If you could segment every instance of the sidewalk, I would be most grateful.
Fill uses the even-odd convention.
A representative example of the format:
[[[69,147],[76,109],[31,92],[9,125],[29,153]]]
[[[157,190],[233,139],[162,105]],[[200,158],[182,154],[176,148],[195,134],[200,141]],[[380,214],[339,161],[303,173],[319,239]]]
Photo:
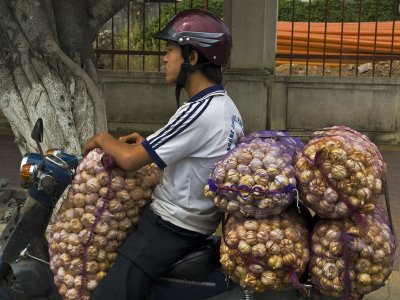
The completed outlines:
[[[10,181],[7,187],[14,187],[12,188],[20,187],[19,172],[20,165],[22,156],[17,145],[14,141],[14,136],[8,135],[0,135],[0,178],[5,178]]]
[[[382,150],[381,152],[388,167],[388,174],[387,178],[388,182],[391,211],[394,228],[398,242],[400,239],[400,158],[400,151],[388,150]],[[20,187],[19,178],[19,169],[22,156],[17,146],[14,142],[14,136],[8,135],[0,135],[0,178],[5,178],[10,180],[8,187],[13,188]],[[363,299],[370,300],[376,300],[391,299],[395,300],[400,299],[400,250],[397,248],[396,258],[392,274],[387,285],[375,292],[369,294]],[[384,203],[384,197],[381,198],[381,203]]]

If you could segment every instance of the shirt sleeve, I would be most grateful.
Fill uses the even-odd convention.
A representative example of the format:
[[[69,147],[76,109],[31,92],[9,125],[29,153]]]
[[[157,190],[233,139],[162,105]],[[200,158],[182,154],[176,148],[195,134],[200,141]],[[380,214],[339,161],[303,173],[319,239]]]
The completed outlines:
[[[176,113],[169,121],[167,125],[145,139],[142,143],[143,146],[160,169],[163,169],[167,166],[173,164],[183,158],[191,156],[194,153],[210,138],[210,126],[209,122],[204,122],[204,118],[201,118],[210,103],[211,98],[190,103],[180,108]]]

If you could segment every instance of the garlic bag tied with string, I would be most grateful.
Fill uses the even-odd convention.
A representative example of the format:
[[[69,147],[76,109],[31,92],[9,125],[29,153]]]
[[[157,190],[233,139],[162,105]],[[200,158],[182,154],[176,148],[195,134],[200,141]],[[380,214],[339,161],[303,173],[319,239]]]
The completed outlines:
[[[263,218],[270,215],[278,214],[291,204],[296,194],[296,184],[294,164],[294,160],[298,152],[302,149],[303,145],[299,139],[291,137],[286,133],[274,131],[263,131],[250,134],[241,139],[234,149],[229,152],[216,164],[205,188],[205,195],[213,200],[215,204],[222,210],[238,217],[250,217]]]
[[[386,166],[378,149],[366,136],[352,129],[341,125],[314,132],[312,138],[298,157],[296,164],[296,176],[301,197],[305,204],[323,218],[346,218],[358,212],[367,213],[373,212],[378,198],[383,193],[382,180],[386,175]]]
[[[386,213],[378,204],[373,214],[359,215],[340,220],[322,220],[318,221],[312,233],[310,270],[312,283],[317,286],[321,293],[333,297],[342,297],[346,295],[361,296],[378,289],[384,285],[392,270],[395,251],[397,244],[395,237],[390,228]]]
[[[298,279],[305,270],[310,258],[310,254],[308,238],[308,230],[306,226],[305,216],[299,214],[296,209],[289,208],[280,214],[262,219],[239,219],[234,216],[229,217],[223,229],[223,237],[220,250],[220,261],[223,268],[232,279],[244,288],[260,292],[267,290],[279,290],[302,287]]]
[[[152,192],[159,180],[159,170],[153,163],[135,172],[127,172],[113,165],[113,159],[98,148],[88,153],[78,167],[66,200],[62,205],[51,228],[49,242],[50,267],[54,275],[54,281],[62,297],[67,300],[89,299],[90,293],[104,276],[116,258],[116,249],[124,240],[129,232],[134,230],[144,206],[149,203]]]

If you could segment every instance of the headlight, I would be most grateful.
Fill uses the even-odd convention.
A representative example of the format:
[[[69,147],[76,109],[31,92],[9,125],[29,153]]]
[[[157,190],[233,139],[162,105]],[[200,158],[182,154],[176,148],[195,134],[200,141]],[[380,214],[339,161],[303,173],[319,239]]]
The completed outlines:
[[[27,163],[23,165],[22,164],[20,171],[21,178],[22,182],[24,185],[28,185],[33,183],[37,172],[37,166],[32,164]]]
[[[62,152],[61,151],[60,149],[53,148],[51,148],[47,150],[45,154],[46,156],[50,155],[59,156],[57,155]]]
[[[21,183],[22,187],[26,188],[27,186],[32,184],[36,181],[36,177],[38,172],[38,164],[40,164],[42,159],[40,155],[39,154],[31,153],[26,153],[22,159],[20,166],[20,173]]]

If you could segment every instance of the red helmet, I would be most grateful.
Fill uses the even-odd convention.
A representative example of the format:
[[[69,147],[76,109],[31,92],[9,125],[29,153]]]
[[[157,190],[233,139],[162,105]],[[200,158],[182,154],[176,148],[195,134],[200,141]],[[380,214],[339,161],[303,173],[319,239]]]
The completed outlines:
[[[221,67],[226,66],[231,54],[232,39],[229,30],[223,21],[213,14],[207,11],[198,9],[190,9],[179,13],[167,24],[163,30],[153,35],[154,38],[175,42],[182,46],[185,45],[190,45],[194,48],[211,63]]]

